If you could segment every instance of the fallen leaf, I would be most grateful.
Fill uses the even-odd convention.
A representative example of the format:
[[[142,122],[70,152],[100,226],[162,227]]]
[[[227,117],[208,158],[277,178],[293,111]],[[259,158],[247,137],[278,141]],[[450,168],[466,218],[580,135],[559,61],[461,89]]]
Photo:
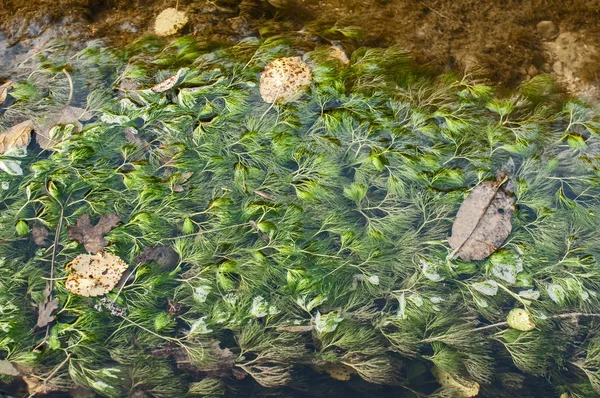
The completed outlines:
[[[58,386],[50,385],[46,383],[40,379],[34,376],[23,376],[23,380],[27,385],[28,389],[29,397],[33,397],[38,394],[45,395],[55,391],[59,390]]]
[[[31,232],[33,239],[35,244],[42,247],[47,247],[49,246],[49,242],[47,240],[49,233],[47,229],[43,226],[38,224],[32,227]]]
[[[5,154],[13,149],[20,148],[26,148],[31,140],[31,132],[33,129],[33,121],[28,120],[13,126],[3,133],[0,133],[0,154]]]
[[[152,91],[156,93],[161,93],[167,91],[175,86],[179,80],[183,72],[187,71],[189,69],[187,68],[182,68],[174,75],[157,84],[151,88]]]
[[[0,85],[0,105],[4,103],[7,97],[8,91],[11,87],[12,87],[13,83],[12,81],[8,81]]]
[[[54,311],[58,308],[58,298],[52,298],[51,289],[50,284],[47,284],[44,293],[44,298],[43,302],[38,305],[38,312],[37,326],[41,328],[45,326],[54,321],[55,317],[52,313]]]
[[[52,130],[57,126],[72,124],[74,125],[74,132],[77,133],[83,131],[83,124],[79,121],[86,121],[91,119],[92,115],[84,109],[71,106],[65,106],[62,110],[55,114],[40,121],[34,122],[34,129],[36,133],[36,141],[41,148],[45,150],[50,149],[62,140],[62,137],[52,137]]]
[[[90,222],[90,218],[89,214],[85,214],[78,218],[76,226],[72,227],[68,227],[69,238],[83,243],[86,250],[90,253],[96,253],[102,250],[109,243],[104,239],[104,235],[117,226],[120,221],[119,217],[114,213],[106,215],[103,215],[94,227]]]
[[[453,259],[459,256],[465,261],[482,260],[486,258],[497,250],[511,233],[515,199],[509,188],[511,183],[510,177],[499,178],[495,181],[486,181],[479,184],[475,187],[463,202],[458,212],[452,228],[452,234],[448,241],[450,245],[454,250],[448,258]]]
[[[66,289],[75,294],[86,297],[94,297],[106,294],[115,287],[128,267],[128,265],[120,258],[110,253],[99,253],[94,255],[86,254],[82,254],[78,256],[64,267],[69,271],[65,285]]]

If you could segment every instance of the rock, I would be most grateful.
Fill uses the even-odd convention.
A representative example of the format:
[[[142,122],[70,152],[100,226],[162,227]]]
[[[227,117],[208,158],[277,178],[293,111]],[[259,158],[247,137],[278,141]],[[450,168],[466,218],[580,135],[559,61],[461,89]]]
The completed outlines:
[[[537,31],[542,40],[549,41],[553,40],[559,35],[559,30],[557,26],[551,21],[541,21],[536,25]]]
[[[558,75],[562,75],[563,73],[563,66],[561,61],[555,61],[552,66],[552,70]]]
[[[547,63],[542,64],[541,68],[543,72],[547,73],[552,71],[552,68],[550,64],[546,62]]]
[[[139,29],[134,25],[130,22],[126,22],[122,24],[119,27],[121,31],[131,33],[138,33],[139,31]]]
[[[529,76],[533,77],[537,75],[538,74],[538,70],[534,65],[530,65],[527,70]]]
[[[168,36],[173,35],[179,32],[188,22],[188,18],[185,13],[174,8],[167,8],[158,15],[155,21],[155,33],[160,36]]]

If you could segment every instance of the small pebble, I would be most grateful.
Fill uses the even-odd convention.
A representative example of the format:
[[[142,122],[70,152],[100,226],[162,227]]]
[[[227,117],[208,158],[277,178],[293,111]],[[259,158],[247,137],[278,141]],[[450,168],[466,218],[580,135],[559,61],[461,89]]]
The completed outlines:
[[[556,74],[561,75],[563,74],[563,67],[562,62],[558,61],[555,61],[552,66],[552,69]]]
[[[551,21],[541,21],[536,25],[537,31],[541,38],[546,41],[550,41],[555,39],[559,35],[559,30],[557,26]]]

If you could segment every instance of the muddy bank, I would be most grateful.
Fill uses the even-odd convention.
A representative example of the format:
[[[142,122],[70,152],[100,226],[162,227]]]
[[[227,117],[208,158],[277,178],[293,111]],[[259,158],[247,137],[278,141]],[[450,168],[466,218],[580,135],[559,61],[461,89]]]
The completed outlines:
[[[103,39],[114,45],[122,45],[144,34],[151,33],[154,19],[164,8],[176,5],[189,16],[190,22],[184,32],[220,42],[233,42],[250,35],[267,36],[285,32],[294,32],[309,44],[340,39],[349,50],[362,45],[373,46],[398,45],[412,52],[418,63],[429,65],[441,71],[451,70],[470,73],[487,79],[494,84],[511,87],[541,73],[550,73],[563,80],[574,93],[592,94],[599,85],[600,57],[600,24],[595,23],[600,16],[600,3],[583,0],[532,0],[502,3],[484,3],[467,0],[392,1],[388,0],[347,1],[343,0],[252,0],[180,1],[132,0],[69,0],[55,1],[7,0],[0,3],[0,75],[6,75],[19,59],[25,58],[29,51],[40,47],[53,37],[69,38],[81,43],[93,39]],[[340,29],[349,26],[357,27],[359,31]]]

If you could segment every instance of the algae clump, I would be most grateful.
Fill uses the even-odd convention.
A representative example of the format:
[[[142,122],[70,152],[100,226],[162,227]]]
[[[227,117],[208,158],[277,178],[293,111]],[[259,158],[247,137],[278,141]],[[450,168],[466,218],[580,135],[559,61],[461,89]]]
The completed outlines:
[[[550,79],[536,77],[509,96],[500,96],[483,83],[450,75],[433,76],[414,67],[407,53],[398,49],[361,48],[350,54],[347,65],[332,57],[328,45],[302,54],[288,38],[247,39],[231,47],[216,48],[183,36],[169,43],[147,37],[120,51],[95,43],[75,55],[60,44],[23,66],[22,76],[15,78],[1,120],[3,131],[27,119],[37,124],[63,112],[65,105],[85,109],[91,118],[66,134],[47,152],[32,144],[18,161],[23,175],[0,173],[0,352],[3,360],[22,367],[49,392],[83,386],[109,398],[134,394],[161,397],[243,394],[297,396],[327,392],[389,394],[452,395],[458,386],[434,379],[431,368],[469,381],[469,392],[497,396],[507,388],[524,395],[532,390],[551,396],[558,391],[580,396],[598,395],[598,301],[600,241],[600,124],[598,107],[558,95]],[[496,173],[513,161],[514,207],[510,230],[499,251],[486,261],[451,259],[450,233],[461,203],[476,186],[494,181]],[[85,297],[69,292],[69,270],[63,267],[88,252],[121,260],[117,270],[127,272],[120,289],[102,288],[103,297]],[[299,55],[310,69],[311,82],[294,101],[265,102],[261,96],[260,76],[270,62]],[[96,234],[93,247],[73,229],[110,214],[119,220]],[[535,329],[524,332],[506,327],[510,309],[522,307],[536,320]],[[35,326],[40,312],[48,322]],[[3,154],[0,161],[15,161]]]

